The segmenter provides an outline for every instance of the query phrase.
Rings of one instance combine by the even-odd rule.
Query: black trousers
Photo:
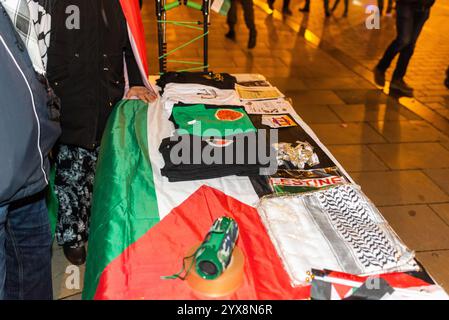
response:
[[[397,13],[396,27],[397,31],[397,35],[396,37],[387,49],[377,66],[379,70],[386,71],[397,54],[399,54],[399,58],[393,75],[393,79],[401,79],[405,76],[408,65],[414,52],[414,49],[418,38],[425,23],[429,19],[430,9],[423,9],[420,5],[401,2],[398,2],[396,7]]]
[[[283,3],[283,10],[285,10],[289,8],[290,0],[284,0]],[[270,0],[268,1],[274,4],[275,0]]]
[[[227,16],[227,22],[230,28],[232,29],[235,25],[237,22],[237,2],[241,3],[243,8],[245,23],[248,29],[250,30],[254,30],[256,29],[255,22],[253,2],[253,0],[232,0],[231,2],[231,6]]]

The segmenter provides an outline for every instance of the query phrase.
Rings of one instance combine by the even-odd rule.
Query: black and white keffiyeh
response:
[[[34,69],[41,74],[46,74],[47,56],[47,51],[50,44],[51,18],[50,12],[51,0],[0,0],[1,3],[7,12],[20,36],[24,42],[31,59]]]

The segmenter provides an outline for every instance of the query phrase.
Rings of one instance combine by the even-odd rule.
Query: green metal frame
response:
[[[167,62],[181,63],[187,65],[185,69],[175,70],[179,72],[186,71],[203,70],[206,74],[208,71],[208,39],[210,19],[210,10],[211,0],[202,0],[202,4],[192,0],[176,0],[169,2],[166,0],[156,0],[156,9],[158,28],[159,60],[159,64],[160,74],[167,72]],[[169,24],[202,31],[202,34],[167,52],[166,29],[167,24]],[[203,62],[195,61],[173,60],[168,59],[168,56],[177,51],[201,39],[203,40]],[[201,11],[203,14],[203,21],[179,21],[167,20],[167,12],[181,6],[184,5],[192,9]]]

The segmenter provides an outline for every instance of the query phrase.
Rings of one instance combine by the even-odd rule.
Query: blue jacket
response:
[[[0,207],[14,201],[33,195],[43,190],[48,182],[49,163],[48,155],[60,132],[59,122],[51,119],[53,115],[47,104],[48,98],[46,86],[42,84],[32,66],[30,58],[22,41],[16,32],[8,15],[0,3]]]

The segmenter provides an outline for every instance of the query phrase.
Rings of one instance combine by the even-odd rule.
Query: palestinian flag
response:
[[[212,10],[222,15],[226,16],[231,6],[231,0],[214,0],[214,1],[211,6],[211,10]]]

